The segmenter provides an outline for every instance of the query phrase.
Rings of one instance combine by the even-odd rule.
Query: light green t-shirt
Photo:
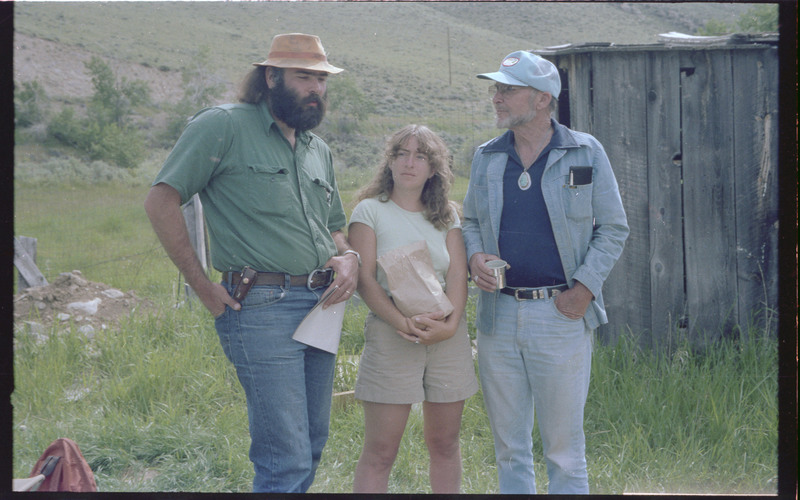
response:
[[[240,270],[246,264],[258,270],[302,275],[320,267],[338,252],[330,233],[345,228],[346,219],[335,180],[330,149],[320,138],[309,132],[298,133],[294,151],[278,127],[264,102],[257,105],[241,103],[204,109],[191,120],[162,167],[153,184],[166,183],[180,192],[182,204],[199,192],[208,227],[213,267],[223,272]]]
[[[350,219],[350,224],[357,222],[365,224],[375,232],[377,242],[376,257],[379,257],[389,251],[420,240],[426,241],[430,252],[434,269],[443,289],[446,289],[445,279],[450,263],[450,258],[446,243],[446,237],[449,230],[462,227],[457,212],[453,208],[454,220],[446,230],[440,230],[434,227],[424,216],[422,212],[413,212],[405,210],[390,200],[383,202],[374,197],[360,201],[354,209]],[[381,268],[377,265],[376,280],[390,296],[386,275]]]

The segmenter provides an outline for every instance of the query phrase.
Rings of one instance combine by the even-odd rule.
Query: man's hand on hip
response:
[[[581,283],[576,281],[574,287],[559,294],[554,300],[556,308],[567,317],[571,319],[577,320],[583,317],[594,296],[590,290],[586,286]]]

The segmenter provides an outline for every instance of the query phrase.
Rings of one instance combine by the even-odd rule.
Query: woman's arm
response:
[[[412,342],[417,340],[417,334],[422,332],[413,326],[413,322],[399,311],[376,278],[377,264],[377,243],[375,232],[366,224],[354,222],[350,224],[348,234],[349,244],[360,254],[362,262],[358,279],[358,291],[361,298],[374,313],[384,321],[395,328],[401,336]]]

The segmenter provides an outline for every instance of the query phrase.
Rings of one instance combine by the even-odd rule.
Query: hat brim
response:
[[[253,63],[254,66],[269,66],[281,68],[306,69],[316,71],[322,71],[333,74],[337,74],[345,70],[334,66],[324,61],[314,62],[310,62],[306,59],[267,59],[266,61],[259,63]]]
[[[509,85],[524,86],[531,86],[526,83],[516,79],[505,73],[499,72],[494,72],[492,73],[478,74],[476,78],[484,79],[493,80],[497,82]]]

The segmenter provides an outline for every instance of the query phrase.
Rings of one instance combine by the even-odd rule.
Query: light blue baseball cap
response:
[[[478,78],[493,80],[503,84],[532,87],[540,91],[548,92],[557,100],[561,89],[561,80],[556,66],[551,62],[539,56],[527,51],[516,51],[506,56],[501,63],[499,71],[492,73],[477,74]]]

